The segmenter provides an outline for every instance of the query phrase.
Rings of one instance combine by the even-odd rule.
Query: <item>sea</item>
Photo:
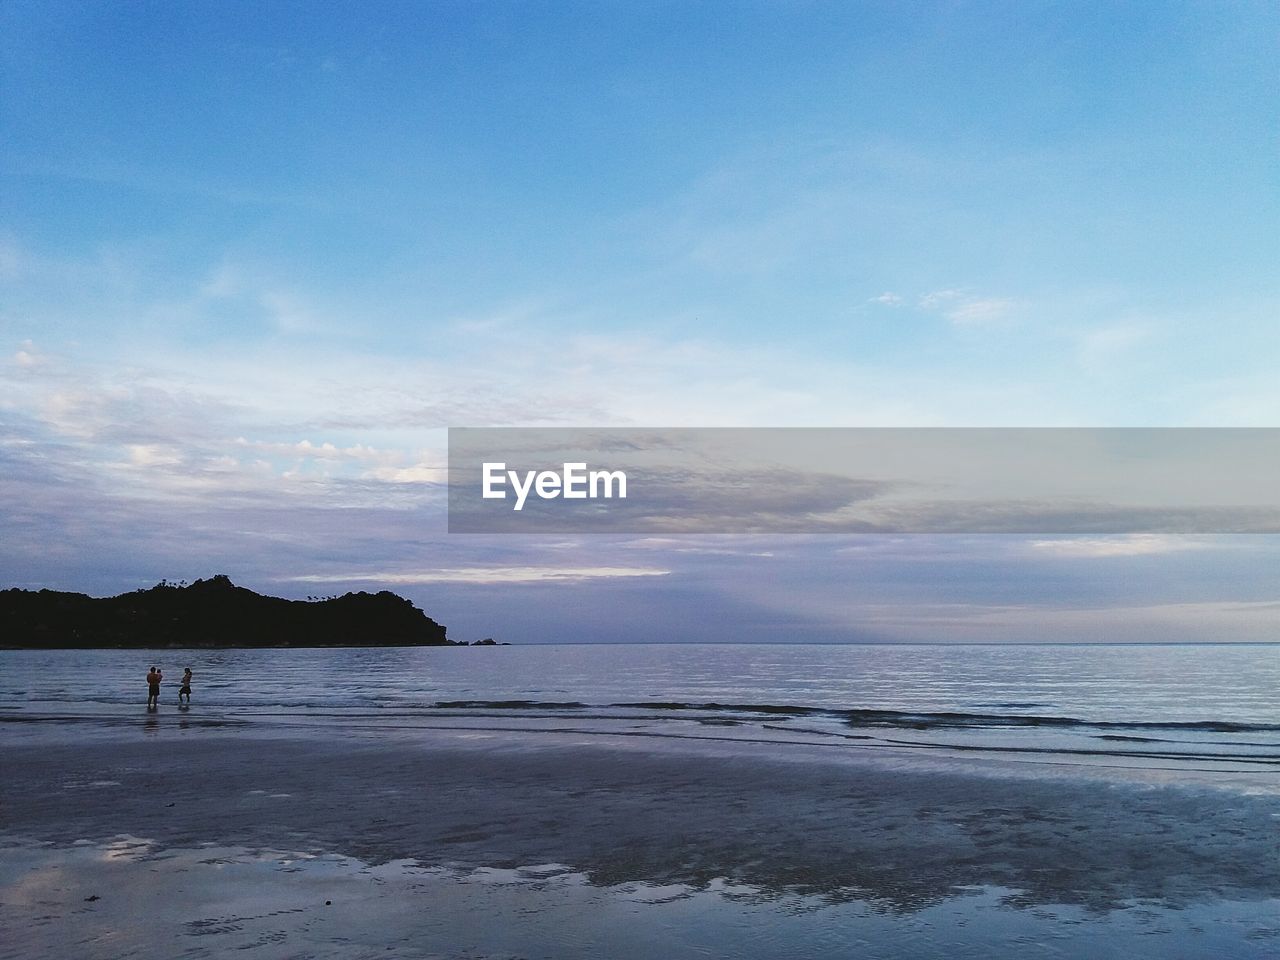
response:
[[[555,736],[759,742],[903,756],[996,759],[1009,763],[1220,774],[1253,774],[1263,784],[1280,779],[1280,644],[942,644],[846,645],[689,643],[633,645],[594,644],[469,647],[1,651],[0,656],[0,722],[15,737],[110,735],[181,716],[184,731],[218,728],[243,735],[340,731],[364,736],[407,737],[432,729],[485,730]],[[159,711],[147,713],[145,673],[154,662],[166,673]],[[186,666],[194,672],[192,705],[178,706],[178,679]]]
[[[75,767],[40,782],[63,821],[17,814],[0,838],[0,931],[10,957],[216,956],[249,949],[257,956],[673,957],[840,958],[1232,958],[1266,960],[1280,955],[1280,900],[1275,899],[1273,820],[1280,791],[1280,645],[778,645],[601,643],[488,647],[0,651],[0,745],[57,772],[67,749],[101,742],[103,761],[74,748]],[[732,761],[709,771],[752,770],[748,759],[797,760],[797,777],[816,756],[855,764],[855,774],[813,798],[786,791],[784,818],[775,820],[768,789],[739,799],[713,788],[715,775],[640,789],[607,764],[576,780],[583,803],[514,775],[501,791],[468,793],[465,768],[429,809],[390,778],[334,777],[360,790],[330,798],[304,766],[273,772],[296,745],[271,738],[426,743],[473,741],[507,763],[525,754],[580,759],[620,756],[618,747]],[[265,764],[210,765],[203,778],[151,776],[135,760],[150,738],[195,738],[184,757],[239,756],[239,745],[209,738],[244,738]],[[511,860],[545,833],[574,854],[553,862]],[[854,787],[873,775],[902,787],[890,808]],[[145,674],[153,663],[165,672],[159,709],[147,711]],[[646,838],[672,817],[671,868]],[[725,874],[702,884],[678,871],[710,857]],[[177,703],[183,667],[194,671],[191,705]],[[788,828],[743,834],[736,819]],[[830,890],[818,881],[833,870],[850,886]],[[352,751],[374,770],[385,750]],[[793,864],[781,884],[760,865]],[[636,755],[634,770],[669,769]],[[150,923],[137,924],[136,903],[146,901]],[[382,806],[371,817],[366,787]]]

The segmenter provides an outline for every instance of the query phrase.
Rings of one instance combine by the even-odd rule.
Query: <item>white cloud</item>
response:
[[[1009,298],[992,297],[968,300],[943,313],[953,323],[960,326],[980,326],[999,322],[1008,318],[1019,305],[1017,301]]]
[[[261,441],[251,441],[238,436],[234,442],[236,446],[250,449],[257,453],[285,458],[294,458],[338,461],[342,460],[364,462],[384,463],[393,462],[401,456],[400,452],[380,450],[364,444],[355,444],[341,448],[328,440],[317,444],[306,439],[293,443]]]
[[[140,467],[165,467],[176,466],[182,462],[182,456],[175,448],[157,444],[131,444],[126,446],[129,456],[129,461],[132,465]]]
[[[447,483],[447,466],[419,463],[404,467],[380,467],[366,474],[367,477],[389,483]]]
[[[1202,548],[1203,542],[1185,537],[1145,534],[1123,536],[1092,538],[1073,538],[1038,540],[1030,541],[1029,545],[1034,552],[1046,555],[1085,559],[1158,555]]]
[[[289,582],[312,583],[376,583],[402,585],[453,583],[480,585],[526,583],[575,583],[589,580],[665,576],[671,573],[669,569],[607,566],[589,567],[496,566],[492,567],[459,567],[397,572],[357,573],[304,575],[288,578]]]
[[[999,323],[1008,319],[1021,306],[1021,302],[1010,297],[977,296],[960,289],[944,289],[922,294],[917,301],[918,308],[926,311],[939,313],[956,326],[975,327]]]
[[[19,348],[13,356],[14,364],[25,369],[31,369],[45,364],[46,360],[31,339],[26,339],[20,343]]]
[[[772,558],[776,555],[773,550],[752,549],[750,545],[762,542],[759,538],[735,535],[702,540],[692,537],[679,538],[661,537],[644,537],[625,541],[618,545],[625,548],[657,551],[673,554]]]
[[[943,289],[920,295],[916,304],[923,310],[938,310],[954,302],[963,296],[962,291],[954,289]]]

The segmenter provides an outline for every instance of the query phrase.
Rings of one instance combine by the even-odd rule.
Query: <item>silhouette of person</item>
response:
[[[179,692],[179,704],[183,704],[183,697],[186,696],[186,704],[190,706],[191,690],[191,680],[193,675],[191,669],[187,666],[181,679],[181,684]]]
[[[154,709],[158,707],[158,701],[160,693],[160,685],[162,678],[162,673],[154,664],[147,675],[148,692],[147,709]]]

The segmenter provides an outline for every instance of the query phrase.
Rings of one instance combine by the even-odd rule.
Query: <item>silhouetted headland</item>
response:
[[[266,596],[233,584],[226,575],[179,586],[165,582],[151,588],[102,599],[71,592],[12,589],[0,591],[0,646],[32,648],[171,647],[451,646],[446,630],[408,600],[388,591],[348,593],[334,598],[302,601]]]

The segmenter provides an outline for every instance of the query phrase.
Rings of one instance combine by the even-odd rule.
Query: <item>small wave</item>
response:
[[[444,701],[436,702],[433,706],[439,709],[481,709],[518,710],[541,709],[571,710],[586,709],[588,705],[580,702],[549,702],[525,700],[462,700],[458,701]]]
[[[1001,713],[976,713],[949,711],[926,712],[860,708],[844,709],[778,704],[750,704],[694,703],[675,701],[646,701],[609,704],[617,708],[792,716],[827,717],[840,719],[852,727],[881,727],[919,729],[950,728],[1016,728],[1020,727],[1079,728],[1159,731],[1170,730],[1213,732],[1266,733],[1280,732],[1280,724],[1273,724],[1218,720],[1188,721],[1145,721],[1089,720],[1076,717]]]
[[[864,734],[844,734],[827,730],[787,728],[764,724],[764,728],[793,734],[800,733],[847,740],[876,741],[875,745],[920,750],[950,750],[962,752],[1112,757],[1136,759],[1187,760],[1214,762],[1234,762],[1270,766],[1280,766],[1280,754],[1215,752],[1201,749],[1192,751],[1122,749],[1076,748],[1052,744],[1039,744],[1032,746],[1017,746],[997,744],[963,743],[895,739],[888,737],[875,737]],[[1102,737],[1098,739],[1155,743],[1166,743],[1170,741],[1133,737]]]
[[[921,713],[879,710],[835,711],[844,714],[851,726],[870,725],[926,729],[942,727],[1027,727],[1150,730],[1156,731],[1171,730],[1213,732],[1250,732],[1257,733],[1280,732],[1280,725],[1216,720],[1194,721],[1122,721],[1088,720],[1074,717],[1009,714],[983,714],[956,712]]]
[[[732,704],[708,703],[698,704],[675,701],[646,701],[636,702],[613,703],[608,706],[618,708],[666,710],[671,711],[691,710],[705,712],[728,712],[794,716],[813,716],[838,714],[842,712],[823,708],[788,705],[766,704]]]
[[[1071,756],[1121,757],[1131,759],[1148,759],[1213,762],[1228,762],[1267,766],[1280,766],[1280,754],[1246,754],[1204,751],[1186,751],[1099,749],[1076,748],[1057,746],[1020,746],[985,744],[934,742],[924,743],[919,741],[886,739],[882,742],[904,748],[919,749],[938,749],[969,752],[1013,754],[1037,754]]]
[[[988,709],[1042,709],[1053,706],[1052,704],[1036,702],[1005,701],[1007,702],[976,703],[972,706]]]

